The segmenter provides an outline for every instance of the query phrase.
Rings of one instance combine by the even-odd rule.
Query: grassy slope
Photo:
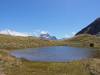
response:
[[[57,41],[56,41],[42,40],[38,38],[34,37],[16,37],[4,35],[0,35],[0,49],[8,49],[6,50],[11,49],[15,49],[28,48],[33,48],[38,47],[51,46],[59,45],[61,44]]]
[[[76,37],[72,39],[62,41],[58,42],[60,41],[53,41],[41,40],[36,38],[30,37],[26,38],[20,37],[14,37],[1,35],[0,38],[0,45],[1,43],[0,48],[1,48],[0,53],[0,75],[100,75],[96,73],[95,70],[98,71],[100,67],[99,64],[100,64],[99,60],[95,60],[90,61],[86,60],[80,61],[76,61],[65,63],[49,62],[31,62],[21,59],[17,59],[8,55],[8,49],[14,49],[23,48],[38,47],[49,46],[60,45],[65,44],[72,45],[72,43],[75,43],[74,47],[75,45],[76,47],[76,43],[79,43],[84,44],[82,43],[86,41],[86,40],[89,41],[91,37],[91,40],[92,42],[95,37],[93,36],[92,38],[90,35],[88,36],[85,35],[85,36],[82,35],[80,39],[80,37]],[[100,38],[95,38],[98,39]],[[92,70],[91,68],[92,65]],[[96,62],[98,61],[98,63]],[[88,40],[87,39],[88,37]]]
[[[95,48],[100,48],[100,37],[98,37],[90,35],[85,34],[83,35],[76,36],[74,37],[63,41],[63,42],[70,46],[84,47],[89,47],[90,43],[93,43]]]

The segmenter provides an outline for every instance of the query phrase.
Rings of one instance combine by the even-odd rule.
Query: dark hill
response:
[[[86,27],[77,33],[76,35],[84,34],[88,34],[95,35],[100,34],[100,18],[98,18]]]

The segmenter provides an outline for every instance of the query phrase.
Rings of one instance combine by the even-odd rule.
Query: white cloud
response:
[[[50,32],[43,30],[34,30],[33,33],[33,35],[38,37],[40,34],[48,34]]]
[[[72,35],[75,35],[76,33],[77,32],[72,32]]]
[[[63,37],[66,38],[70,38],[72,36],[67,34]]]
[[[31,36],[35,35],[33,36],[39,37],[41,33],[42,34],[48,34],[50,32],[43,30],[34,30],[32,35],[32,33],[28,33],[18,32],[13,30],[7,29],[3,30],[2,31],[1,29],[0,34],[10,35],[15,36],[23,36],[24,37]],[[76,32],[73,32],[65,34],[64,38],[70,38],[74,36]]]
[[[65,38],[69,38],[73,37],[76,33],[77,32],[72,32],[68,34],[65,34]]]
[[[1,34],[9,35],[14,36],[24,36],[22,37],[32,36],[32,34],[28,33],[23,33],[14,31],[9,29],[4,29],[6,30],[1,30],[0,33]]]
[[[40,34],[48,34],[48,32],[46,31],[41,31]]]

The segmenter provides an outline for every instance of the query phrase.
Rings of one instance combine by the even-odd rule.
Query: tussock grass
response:
[[[42,47],[47,46],[54,46],[62,44],[58,41],[46,40],[44,40],[34,37],[19,37],[15,36],[17,37],[5,35],[0,35],[0,49],[7,49],[7,50],[11,49],[15,49],[28,48]]]
[[[86,69],[85,63],[84,63],[80,61],[76,61],[67,63],[61,62],[63,63],[53,62],[31,62],[23,60],[24,61],[20,60],[18,61],[17,59],[17,63],[15,62],[16,63],[9,62],[8,64],[8,62],[4,64],[4,68],[6,75],[91,75],[89,71],[89,70]],[[19,65],[18,63],[19,61]]]
[[[9,56],[6,51],[2,51],[1,53],[2,55],[2,59],[0,61],[0,70],[1,68],[0,73],[1,75],[1,70],[3,74],[6,75],[91,75],[92,72],[88,69],[87,65],[91,63],[86,60],[75,61],[69,62],[33,62],[22,59],[19,59]],[[91,62],[92,65],[94,62]],[[4,54],[6,55],[3,55]]]
[[[90,43],[93,43],[94,44],[94,48],[100,48],[100,37],[98,37],[94,35],[82,34],[83,35],[79,35],[69,39],[63,40],[63,42],[70,46],[83,47],[90,47]]]
[[[50,46],[65,45],[86,47],[85,44],[87,45],[88,43],[92,42],[97,44],[96,46],[98,47],[99,46],[99,42],[100,38],[95,36],[87,35],[76,36],[76,37],[66,40],[62,41],[56,41],[42,40],[38,38],[34,37],[16,37],[0,35],[0,50],[1,48],[0,53],[0,75],[100,75],[99,73],[100,65],[100,59],[96,60],[97,59],[89,60],[84,60],[68,62],[35,62],[27,61],[23,59],[19,59],[12,57],[7,53],[9,53],[9,49],[14,49],[27,48],[42,47],[46,46]]]

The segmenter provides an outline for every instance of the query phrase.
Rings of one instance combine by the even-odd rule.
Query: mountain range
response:
[[[3,30],[2,31],[1,29],[0,34],[13,36],[20,36],[25,37],[32,36],[34,35],[26,33],[18,32],[13,30],[7,29]],[[38,38],[48,40],[56,40],[58,39],[54,36],[52,36],[48,33],[40,33],[40,35],[36,37]]]
[[[58,39],[54,36],[52,36],[48,33],[41,33],[39,37],[39,38],[49,40],[56,40]]]
[[[85,34],[98,35],[100,36],[100,18],[98,18],[95,20],[86,27],[81,30],[77,33],[75,35]],[[13,36],[21,36],[23,37],[34,36],[31,34],[18,32],[13,30],[7,29],[5,30],[0,30],[0,34],[8,35]],[[39,33],[41,34],[37,37],[41,39],[52,40],[56,40],[58,39],[54,36],[52,36],[48,33]]]

